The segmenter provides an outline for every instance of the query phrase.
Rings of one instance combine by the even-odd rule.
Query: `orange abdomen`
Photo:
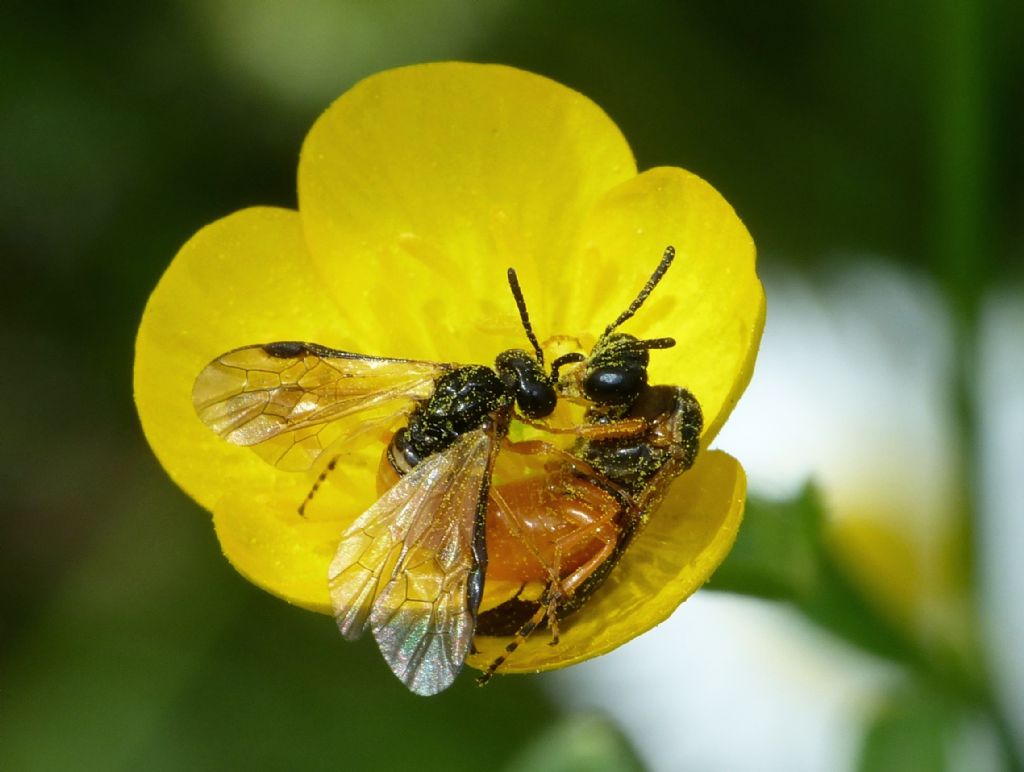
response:
[[[552,469],[506,483],[492,483],[486,515],[486,545],[488,560],[485,580],[507,581],[519,583],[545,583],[556,573],[559,579],[567,576],[591,559],[616,538],[622,506],[613,494],[593,480],[575,473],[571,467],[555,465]],[[381,495],[398,481],[400,477],[384,453],[378,468],[377,488]]]
[[[486,528],[488,563],[486,578],[522,582],[546,582],[555,571],[559,578],[569,575],[599,552],[608,539],[613,539],[620,507],[615,498],[593,482],[575,476],[567,469],[496,486],[493,490],[488,505]]]

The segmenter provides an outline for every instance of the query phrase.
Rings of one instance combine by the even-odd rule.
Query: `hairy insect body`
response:
[[[643,431],[627,437],[582,438],[573,452],[634,496],[640,496],[658,472],[670,463],[677,474],[689,469],[696,458],[703,421],[700,406],[690,392],[681,387],[660,385],[646,387],[632,404],[625,406],[597,406],[588,410],[585,421],[594,426],[610,425],[627,419],[643,419],[645,427]]]
[[[481,426],[498,413],[504,426],[495,427],[500,435],[504,435],[510,417],[508,409],[515,397],[495,371],[485,366],[471,365],[458,368],[440,377],[436,382],[433,394],[413,410],[408,419],[408,424],[394,435],[388,450],[388,458],[399,474],[405,474],[427,457],[447,449],[465,433]]]
[[[417,405],[409,415],[407,425],[396,432],[383,459],[391,469],[382,469],[378,474],[378,483],[385,490],[423,461],[446,451],[469,432],[484,428],[497,444],[507,436],[514,402],[527,414],[543,418],[554,409],[556,397],[552,380],[543,370],[537,359],[520,350],[510,350],[498,355],[495,370],[481,365],[460,366],[437,379],[431,396]],[[485,524],[490,476],[485,475],[479,495],[471,548],[472,564],[466,587],[466,608],[474,618],[482,601],[488,558]]]
[[[614,417],[615,412],[592,408],[587,419],[596,425],[637,418],[643,418],[647,429],[633,437],[583,440],[578,445],[576,452],[609,480],[615,482],[628,492],[636,507],[626,511],[620,521],[620,534],[611,555],[586,578],[560,608],[561,615],[565,616],[577,611],[602,584],[652,512],[657,509],[671,482],[678,475],[692,467],[698,453],[700,436],[703,426],[702,412],[697,401],[689,391],[679,386],[646,386],[636,401],[618,416]]]
[[[535,628],[546,626],[551,629],[553,642],[558,642],[559,622],[580,609],[603,583],[655,508],[659,505],[673,479],[694,465],[704,420],[698,402],[690,392],[679,386],[651,386],[648,382],[649,350],[674,347],[672,338],[640,339],[616,329],[633,315],[653,289],[675,256],[671,246],[654,274],[631,305],[605,331],[587,356],[579,354],[560,358],[558,364],[580,363],[556,382],[559,396],[588,406],[578,440],[560,467],[562,474],[601,491],[607,505],[590,505],[584,517],[574,517],[584,496],[562,495],[549,509],[557,513],[552,523],[528,522],[518,529],[536,543],[548,540],[556,546],[549,560],[542,549],[529,548],[548,573],[540,593],[525,597],[526,581],[519,593],[478,615],[477,635],[515,636],[477,681],[484,684]]]
[[[543,608],[546,595],[557,585],[561,598],[568,599],[608,559],[620,539],[625,523],[640,514],[628,496],[586,464],[573,460],[567,455],[543,475],[496,486],[487,518],[487,547],[494,558],[488,566],[487,581],[513,582],[524,588],[534,587],[533,597],[524,597],[522,592],[481,613],[478,618],[477,634],[494,636],[513,636]],[[555,613],[560,620],[568,613],[560,604]]]
[[[543,350],[532,329],[514,269],[507,276],[532,352],[514,348],[498,354],[493,367],[371,356],[293,340],[251,345],[220,354],[197,375],[192,398],[199,419],[229,443],[250,447],[282,471],[309,470],[332,447],[343,451],[328,459],[297,512],[299,517],[336,465],[346,463],[343,449],[391,433],[378,468],[379,498],[342,530],[327,579],[338,629],[350,640],[370,631],[391,671],[415,694],[432,695],[448,687],[459,673],[477,635],[514,636],[478,681],[483,684],[533,630],[546,625],[557,643],[559,620],[580,609],[605,579],[676,476],[694,464],[702,424],[700,407],[685,388],[647,385],[648,351],[674,346],[670,338],[639,339],[617,330],[645,301],[672,262],[675,253],[671,246],[633,303],[605,330],[587,356],[575,350],[556,357],[545,371]],[[581,406],[570,426],[544,423],[562,398]],[[515,419],[546,434],[544,439],[509,441],[510,426]],[[497,585],[494,602],[481,613],[485,582]]]
[[[649,515],[658,506],[671,480],[692,466],[697,455],[703,422],[700,406],[688,390],[673,386],[650,386],[645,383],[629,404],[592,406],[584,418],[595,431],[577,441],[571,456],[545,478],[500,486],[497,491],[508,507],[518,513],[517,533],[513,535],[493,505],[487,516],[488,549],[493,556],[487,578],[548,585],[532,600],[517,596],[479,614],[477,630],[478,635],[513,636],[548,604],[555,619],[543,618],[537,626],[552,625],[578,611],[603,583]],[[627,422],[640,428],[622,435],[616,429]],[[609,429],[607,436],[601,435],[601,426]]]
[[[598,477],[566,464],[538,476],[498,485],[488,513],[487,528],[489,546],[495,558],[489,569],[489,576],[495,580],[525,583],[546,581],[546,567],[559,563],[562,574],[569,575],[587,563],[600,549],[601,543],[598,533],[575,541],[573,536],[585,529],[613,523],[622,511],[622,502]],[[514,525],[509,522],[506,512],[514,513]]]

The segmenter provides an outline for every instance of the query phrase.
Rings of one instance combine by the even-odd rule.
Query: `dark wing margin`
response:
[[[241,347],[217,357],[199,373],[193,387],[193,403],[200,420],[232,444],[252,447],[278,468],[295,471],[309,468],[324,449],[336,442],[350,440],[391,423],[411,410],[416,401],[431,396],[436,378],[453,367],[442,363],[366,356],[301,342],[281,342]]]
[[[499,444],[496,428],[489,425],[464,434],[453,446],[424,460],[365,512],[345,532],[328,573],[334,613],[343,636],[354,640],[369,628],[391,670],[414,693],[428,697],[449,687],[460,671],[471,646],[486,563],[483,535],[491,472]]]

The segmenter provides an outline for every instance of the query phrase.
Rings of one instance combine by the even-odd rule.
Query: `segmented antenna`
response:
[[[675,339],[670,337],[659,338],[642,340],[637,341],[637,345],[641,348],[646,349],[665,349],[673,347],[676,345]]]
[[[522,324],[529,340],[533,347],[537,357],[538,362],[543,368],[544,360],[543,352],[530,322],[523,294],[514,268],[509,267],[507,274],[508,281],[520,315]]]
[[[559,375],[559,371],[561,367],[567,364],[585,361],[586,357],[582,353],[576,352],[571,352],[558,357],[552,362],[551,369],[551,375],[552,381],[557,383]]]
[[[632,317],[645,301],[670,267],[675,256],[675,249],[670,244],[665,250],[661,261],[636,298],[624,312],[610,325],[605,329],[604,336],[610,334],[613,330]]]

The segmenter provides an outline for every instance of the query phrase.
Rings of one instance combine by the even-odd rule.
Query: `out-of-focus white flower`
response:
[[[664,624],[607,656],[548,676],[552,695],[570,709],[599,709],[611,715],[627,734],[648,766],[656,772],[694,769],[706,772],[792,772],[848,769],[860,743],[860,717],[875,704],[884,687],[899,676],[893,670],[854,651],[783,608],[742,596],[700,592]]]
[[[979,403],[981,407],[981,426],[980,469],[982,522],[979,531],[980,552],[984,557],[979,563],[984,603],[985,632],[992,645],[991,658],[999,677],[994,684],[1016,736],[1018,747],[1024,752],[1024,602],[1024,565],[1020,553],[1024,543],[1024,494],[1021,487],[1024,470],[1024,292],[1000,292],[986,306],[982,319],[979,353]]]
[[[936,291],[926,283],[878,262],[853,263],[813,284],[786,274],[766,277],[769,311],[761,352],[752,383],[719,441],[737,452],[747,469],[753,494],[790,497],[810,478],[821,487],[830,519],[830,534],[853,576],[887,613],[921,641],[959,647],[967,633],[964,576],[959,570],[955,540],[959,535],[962,489],[951,397],[953,356],[950,321]],[[897,670],[848,648],[782,608],[744,598],[703,593],[686,604],[669,622],[610,656],[556,676],[554,693],[573,707],[600,707],[619,720],[654,769],[751,770],[832,770],[852,767],[870,708],[900,676]]]
[[[792,277],[777,277],[769,288],[770,308],[763,349],[753,383],[722,438],[748,466],[751,491],[769,496],[790,496],[809,478],[821,487],[830,523],[830,533],[845,568],[893,619],[923,643],[963,649],[969,632],[961,548],[963,493],[953,398],[952,326],[937,291],[930,284],[878,262],[852,261],[814,287]]]

